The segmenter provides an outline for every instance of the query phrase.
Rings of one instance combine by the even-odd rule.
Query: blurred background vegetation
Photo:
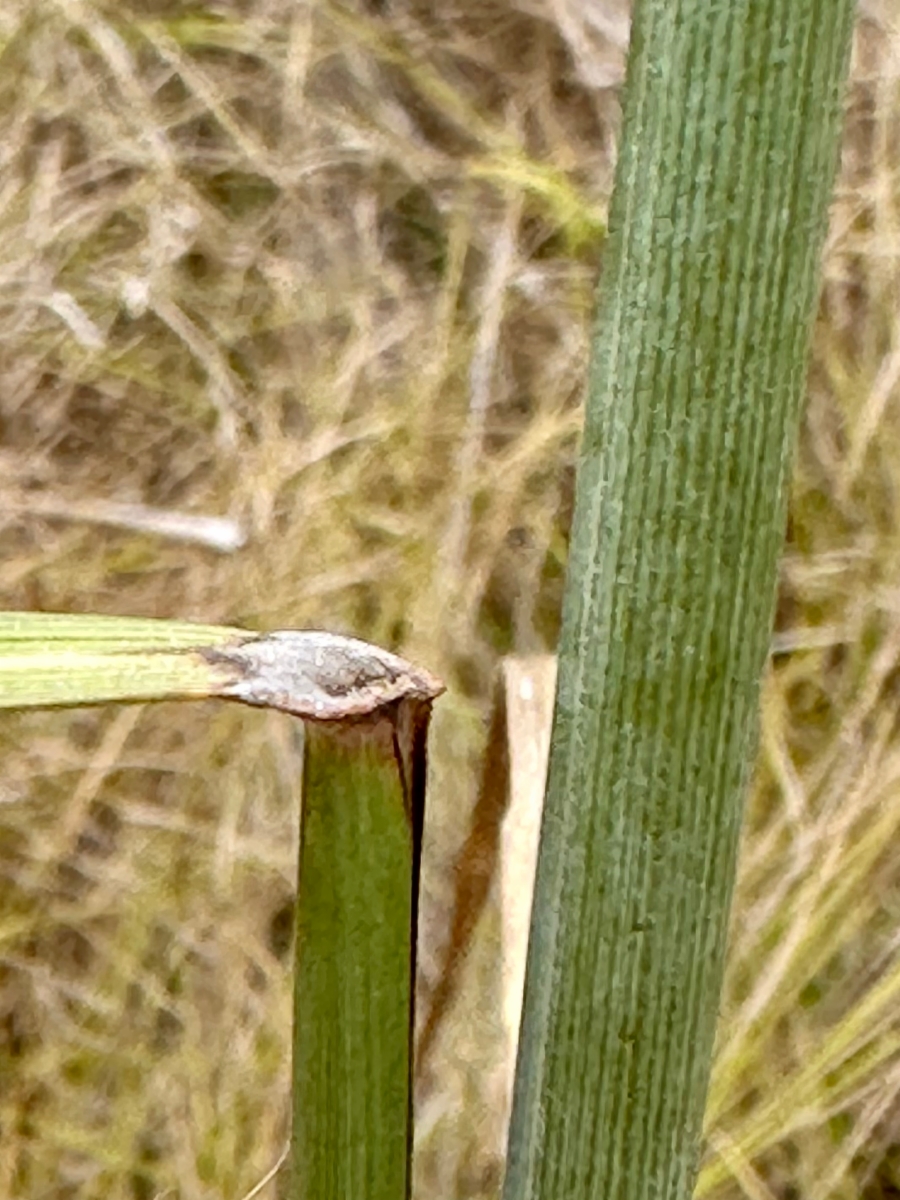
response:
[[[81,0],[2,0],[0,33],[0,605],[10,608],[131,613],[270,627],[315,625],[365,637],[421,660],[451,684],[436,712],[420,977],[422,1013],[440,979],[463,841],[476,792],[492,675],[501,654],[552,649],[556,639],[589,325],[614,162],[629,13],[620,0],[347,0],[222,0],[218,4]],[[749,805],[700,1194],[790,1200],[900,1195],[900,335],[900,4],[863,0],[783,570],[758,769]],[[296,733],[288,720],[206,704],[4,717],[0,790],[0,1197],[240,1200],[279,1158],[287,1133],[289,950],[298,796]],[[419,1083],[418,1194],[425,1200],[496,1197],[502,1165],[499,1117],[489,1082],[498,1057],[496,919],[486,911],[462,971],[462,988]]]

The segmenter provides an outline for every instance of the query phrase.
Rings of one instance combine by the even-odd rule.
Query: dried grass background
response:
[[[614,162],[628,13],[616,0],[483,0],[479,2],[236,0],[215,4],[2,0],[0,21],[0,605],[172,616],[259,626],[321,626],[370,638],[423,660],[452,685],[436,717],[421,983],[423,1008],[436,982],[453,894],[453,863],[471,811],[492,673],[499,654],[555,645],[591,305]],[[763,1198],[889,1197],[900,1191],[900,739],[900,413],[900,6],[889,0],[861,5],[840,182],[833,214],[755,790],[751,796],[701,1194]],[[0,1196],[33,1200],[239,1200],[277,1160],[287,1133],[288,964],[297,800],[295,733],[288,722],[209,704],[4,718],[0,791]],[[496,1113],[485,1085],[497,1050],[496,978],[489,911],[465,967],[464,988],[421,1086],[417,1192],[422,1198],[496,1197],[501,1168]],[[229,519],[221,548],[177,535],[171,521],[203,515]]]

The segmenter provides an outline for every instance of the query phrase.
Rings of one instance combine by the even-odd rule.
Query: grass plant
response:
[[[129,700],[229,698],[257,706],[279,708],[305,720],[295,936],[291,1172],[284,1193],[293,1200],[338,1200],[350,1194],[369,1200],[396,1200],[410,1193],[412,1152],[413,1002],[419,873],[425,801],[427,735],[431,700],[443,689],[429,674],[363,643],[313,631],[254,635],[235,629],[136,619],[46,614],[0,613],[0,707],[18,709]]]
[[[555,648],[593,292],[616,153],[627,9],[618,3],[310,5],[277,0],[199,4],[13,1],[0,11],[0,329],[0,608],[148,613],[256,628],[318,626],[353,633],[433,664],[452,689],[435,713],[430,826],[425,830],[420,1010],[436,990],[455,889],[453,867],[477,788],[484,713],[498,654]],[[900,661],[897,349],[899,40],[895,0],[863,0],[859,7],[839,183],[823,259],[824,281],[762,712],[762,742],[743,841],[700,1191],[705,1196],[887,1197],[897,1184],[898,1018],[890,997],[898,961],[896,674]],[[2,716],[0,807],[0,1195],[31,1200],[245,1197],[277,1161],[288,1138],[289,933],[296,882],[296,748],[289,718],[201,702]],[[436,1035],[427,1078],[419,1079],[418,1195],[496,1198],[501,1165],[484,1081],[495,1058],[495,919],[480,921],[456,1005]],[[233,552],[128,526],[129,506],[236,521],[247,537]]]

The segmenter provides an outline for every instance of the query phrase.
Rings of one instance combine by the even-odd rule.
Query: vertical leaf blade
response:
[[[796,435],[819,258],[836,158],[841,89],[849,45],[852,3],[805,0],[638,0],[632,36],[622,148],[612,209],[578,482],[560,657],[557,705],[535,898],[505,1200],[683,1199],[691,1195],[715,1023],[745,775],[752,748],[758,688],[771,626],[777,558],[783,538],[785,481]]]

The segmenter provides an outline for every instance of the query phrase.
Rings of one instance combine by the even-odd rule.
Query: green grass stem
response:
[[[0,707],[18,708],[125,700],[221,696],[307,718],[297,902],[293,1064],[292,1200],[401,1200],[409,1195],[412,1140],[411,1084],[417,900],[424,806],[425,752],[430,701],[441,689],[439,682],[401,659],[361,642],[316,631],[253,634],[227,628],[113,618],[0,613]]]
[[[401,1200],[409,1194],[411,1139],[411,1043],[416,911],[422,818],[423,709],[418,705],[400,723],[394,714],[352,726],[312,723],[306,728],[304,794],[296,923],[294,1062],[293,1174],[291,1200]]]
[[[715,6],[700,0],[641,0],[636,7],[626,91],[623,142],[612,207],[578,483],[561,645],[557,702],[532,927],[505,1200],[686,1200],[692,1191],[719,999],[744,787],[754,748],[758,689],[770,638],[778,557],[784,538],[786,481],[796,438],[820,257],[834,172],[853,7],[849,0],[746,0]]]

